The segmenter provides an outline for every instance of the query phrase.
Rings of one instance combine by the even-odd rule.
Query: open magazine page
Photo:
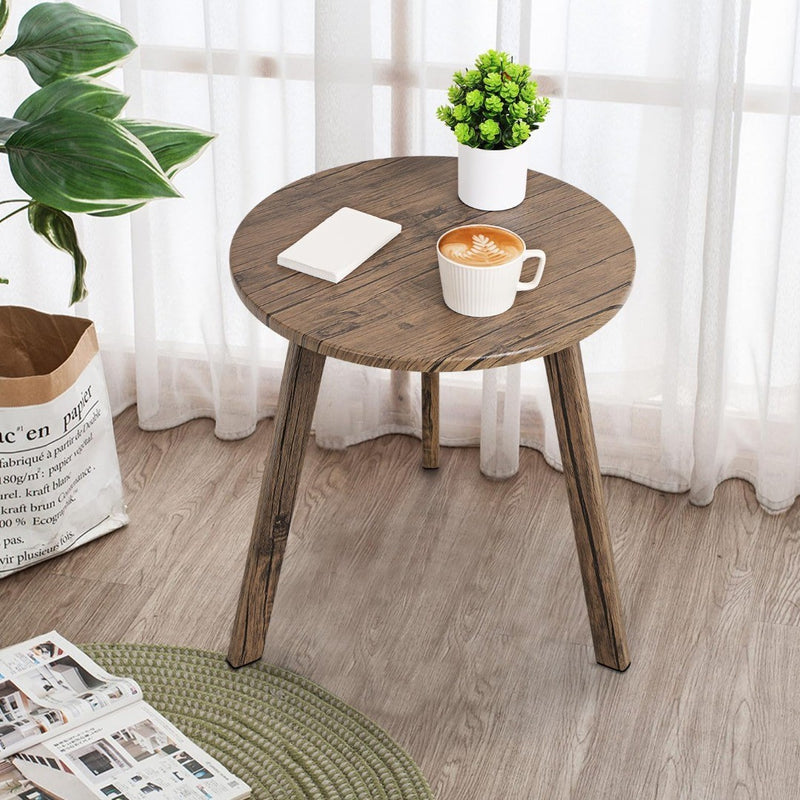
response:
[[[76,730],[58,735],[0,762],[0,800],[48,800],[53,797],[72,800],[132,800],[152,795],[160,800],[242,800],[250,795],[248,787],[183,735],[170,723],[143,701],[87,722]],[[3,763],[9,778],[10,789],[3,790]]]
[[[0,760],[0,800],[60,800],[49,795],[40,790],[36,785],[27,779],[25,775],[16,768],[11,759]]]
[[[134,680],[110,675],[76,647],[54,631],[40,637],[0,650],[0,757],[5,757],[44,739],[54,731],[66,730],[91,717],[141,698],[141,690]]]

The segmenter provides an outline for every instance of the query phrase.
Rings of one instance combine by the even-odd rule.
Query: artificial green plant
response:
[[[449,104],[437,108],[437,117],[454,131],[457,141],[471,147],[490,150],[514,148],[525,142],[545,118],[549,110],[549,98],[537,96],[537,83],[530,79],[531,67],[514,63],[508,53],[491,50],[476,57],[474,68],[455,72],[448,93]]]
[[[95,78],[112,70],[137,47],[126,28],[66,2],[42,2],[31,8],[20,20],[16,40],[0,54],[19,59],[40,88],[21,103],[11,118],[0,117],[0,152],[7,155],[12,176],[27,197],[0,201],[4,205],[18,206],[1,218],[0,222],[25,210],[31,228],[51,244],[73,256],[74,270],[71,304],[86,297],[85,262],[70,213],[88,213],[95,216],[111,216],[132,212],[151,199],[181,196],[170,180],[178,170],[193,162],[215,135],[188,127],[117,118],[129,98],[125,93]],[[0,36],[9,18],[8,0],[0,0]]]

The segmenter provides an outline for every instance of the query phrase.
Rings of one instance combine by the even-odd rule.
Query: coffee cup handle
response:
[[[546,254],[541,250],[533,249],[523,251],[523,263],[530,258],[538,257],[540,259],[536,274],[532,281],[524,282],[518,282],[517,287],[517,291],[526,291],[531,290],[537,287],[541,280],[545,266],[546,260]]]

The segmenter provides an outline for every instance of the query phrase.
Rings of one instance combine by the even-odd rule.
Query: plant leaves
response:
[[[13,133],[28,124],[25,121],[11,118],[0,117],[0,144],[4,144],[11,135]]]
[[[70,254],[74,263],[74,276],[70,304],[80,301],[88,295],[84,280],[86,265],[86,259],[79,246],[73,221],[67,214],[59,210],[40,203],[34,202],[28,207],[28,220],[32,229],[55,247]]]
[[[142,202],[131,205],[122,206],[107,210],[102,211],[90,212],[91,216],[98,217],[115,217],[130,213],[143,207],[146,204]]]
[[[195,161],[207,145],[214,139],[216,135],[205,131],[178,125],[166,125],[152,122],[126,119],[119,123],[140,140],[150,151],[166,174],[171,178],[181,169]]]
[[[66,212],[87,212],[117,209],[134,203],[161,197],[176,197],[180,195],[145,146],[117,122],[79,111],[65,110],[56,112],[31,123],[12,134],[5,145],[12,174],[17,184],[35,200]]]
[[[195,161],[206,147],[217,135],[188,127],[125,119],[120,121],[121,125],[143,142],[151,152],[170,179],[179,171]],[[105,211],[91,212],[94,217],[112,217],[132,212],[143,206],[143,202],[128,206]]]
[[[110,85],[84,77],[68,77],[53,82],[35,92],[24,101],[15,112],[15,117],[22,120],[33,121],[55,111],[68,109],[90,113],[109,118],[116,117],[129,99],[127,95]]]
[[[9,14],[9,6],[7,0],[0,0],[0,33],[1,35],[8,20]]]
[[[32,7],[21,19],[16,41],[5,51],[24,63],[34,81],[41,87],[63,77],[75,75],[100,75],[111,70],[137,46],[128,30],[114,22],[85,11],[67,2],[43,2]]]

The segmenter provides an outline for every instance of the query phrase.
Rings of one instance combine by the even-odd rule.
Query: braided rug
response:
[[[92,644],[82,646],[86,653],[113,674],[132,677],[142,686],[144,698],[182,731],[251,787],[253,800],[335,800],[434,800],[430,788],[415,763],[381,728],[319,686],[287,670],[259,663],[233,671],[220,654],[158,645]]]

